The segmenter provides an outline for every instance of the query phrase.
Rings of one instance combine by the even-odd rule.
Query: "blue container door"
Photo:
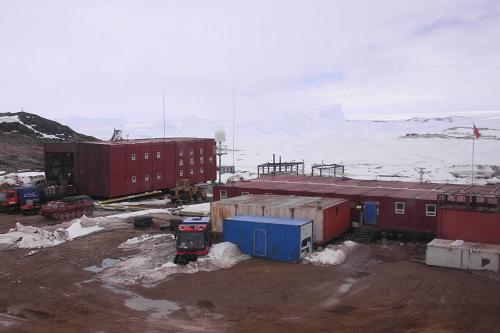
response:
[[[374,225],[377,223],[377,219],[378,203],[376,202],[365,202],[364,205],[364,220],[365,224]]]
[[[254,229],[254,255],[257,256],[267,256],[267,230],[259,229]]]

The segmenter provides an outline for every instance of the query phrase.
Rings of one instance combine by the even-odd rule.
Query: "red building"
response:
[[[221,185],[214,188],[214,200],[227,197],[233,197],[245,194],[271,194],[313,196],[350,199],[351,205],[351,220],[362,225],[371,225],[390,230],[437,234],[438,228],[438,194],[453,191],[462,191],[466,193],[500,194],[500,186],[488,186],[406,182],[393,181],[360,180],[341,178],[334,178],[307,176],[293,176],[277,175],[275,176],[264,176],[260,178]],[[500,221],[496,216],[496,223],[500,226]]]
[[[79,193],[108,198],[150,191],[167,189],[175,187],[177,179],[188,179],[195,183],[199,183],[216,180],[215,140],[206,138],[167,138],[165,139],[154,139],[90,142],[45,144],[45,168],[47,181],[62,184],[68,183],[76,185]]]

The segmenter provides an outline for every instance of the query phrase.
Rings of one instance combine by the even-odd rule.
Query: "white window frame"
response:
[[[437,214],[437,205],[435,204],[426,204],[426,216],[433,217],[435,217]],[[434,207],[434,209],[433,211],[429,211],[429,207]]]
[[[200,156],[200,164],[204,164],[204,156]]]
[[[179,156],[182,157],[183,155],[183,149],[180,149],[179,152]]]
[[[158,151],[156,153],[156,158],[159,159],[161,158],[161,153],[162,152]]]
[[[194,150],[195,149],[191,148],[189,150],[189,155],[192,156],[194,155]]]
[[[190,175],[194,175],[194,170],[192,167],[190,170]]]
[[[147,152],[144,153],[144,158],[145,160],[149,159],[149,153]]]
[[[150,179],[149,174],[145,174],[144,178],[145,182],[149,182]]]
[[[209,156],[209,163],[212,163],[213,159],[213,157],[211,156]]]
[[[405,213],[405,202],[395,202],[395,214],[400,215],[404,215]],[[398,204],[402,204],[402,209],[398,209]]]
[[[137,181],[136,176],[131,176],[131,181],[132,183],[136,183]]]
[[[159,180],[161,179],[161,173],[157,173],[156,175],[156,179]]]
[[[190,157],[189,164],[192,165],[194,164],[194,158],[192,157]]]
[[[183,166],[184,164],[183,160],[181,160],[183,159],[179,160],[179,166]]]
[[[202,147],[200,147],[200,155],[203,155],[204,153],[204,148]]]
[[[227,199],[227,190],[220,190],[220,199]]]
[[[203,174],[204,172],[204,171],[203,167],[200,167],[200,174]]]
[[[136,160],[136,155],[137,154],[133,153],[131,155],[131,160],[134,161]]]
[[[179,176],[181,176],[182,178],[183,174],[183,170],[181,170],[183,169],[179,170]]]

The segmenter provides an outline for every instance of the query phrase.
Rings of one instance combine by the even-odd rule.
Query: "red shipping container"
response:
[[[480,211],[445,208],[438,209],[438,237],[443,239],[456,240],[461,240],[471,242],[478,242],[490,244],[500,244],[500,212],[484,212]]]

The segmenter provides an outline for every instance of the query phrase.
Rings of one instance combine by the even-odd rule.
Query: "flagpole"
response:
[[[472,139],[473,144],[472,151],[472,161],[471,178],[471,185],[475,184],[474,183],[474,148],[475,140],[474,135]]]

